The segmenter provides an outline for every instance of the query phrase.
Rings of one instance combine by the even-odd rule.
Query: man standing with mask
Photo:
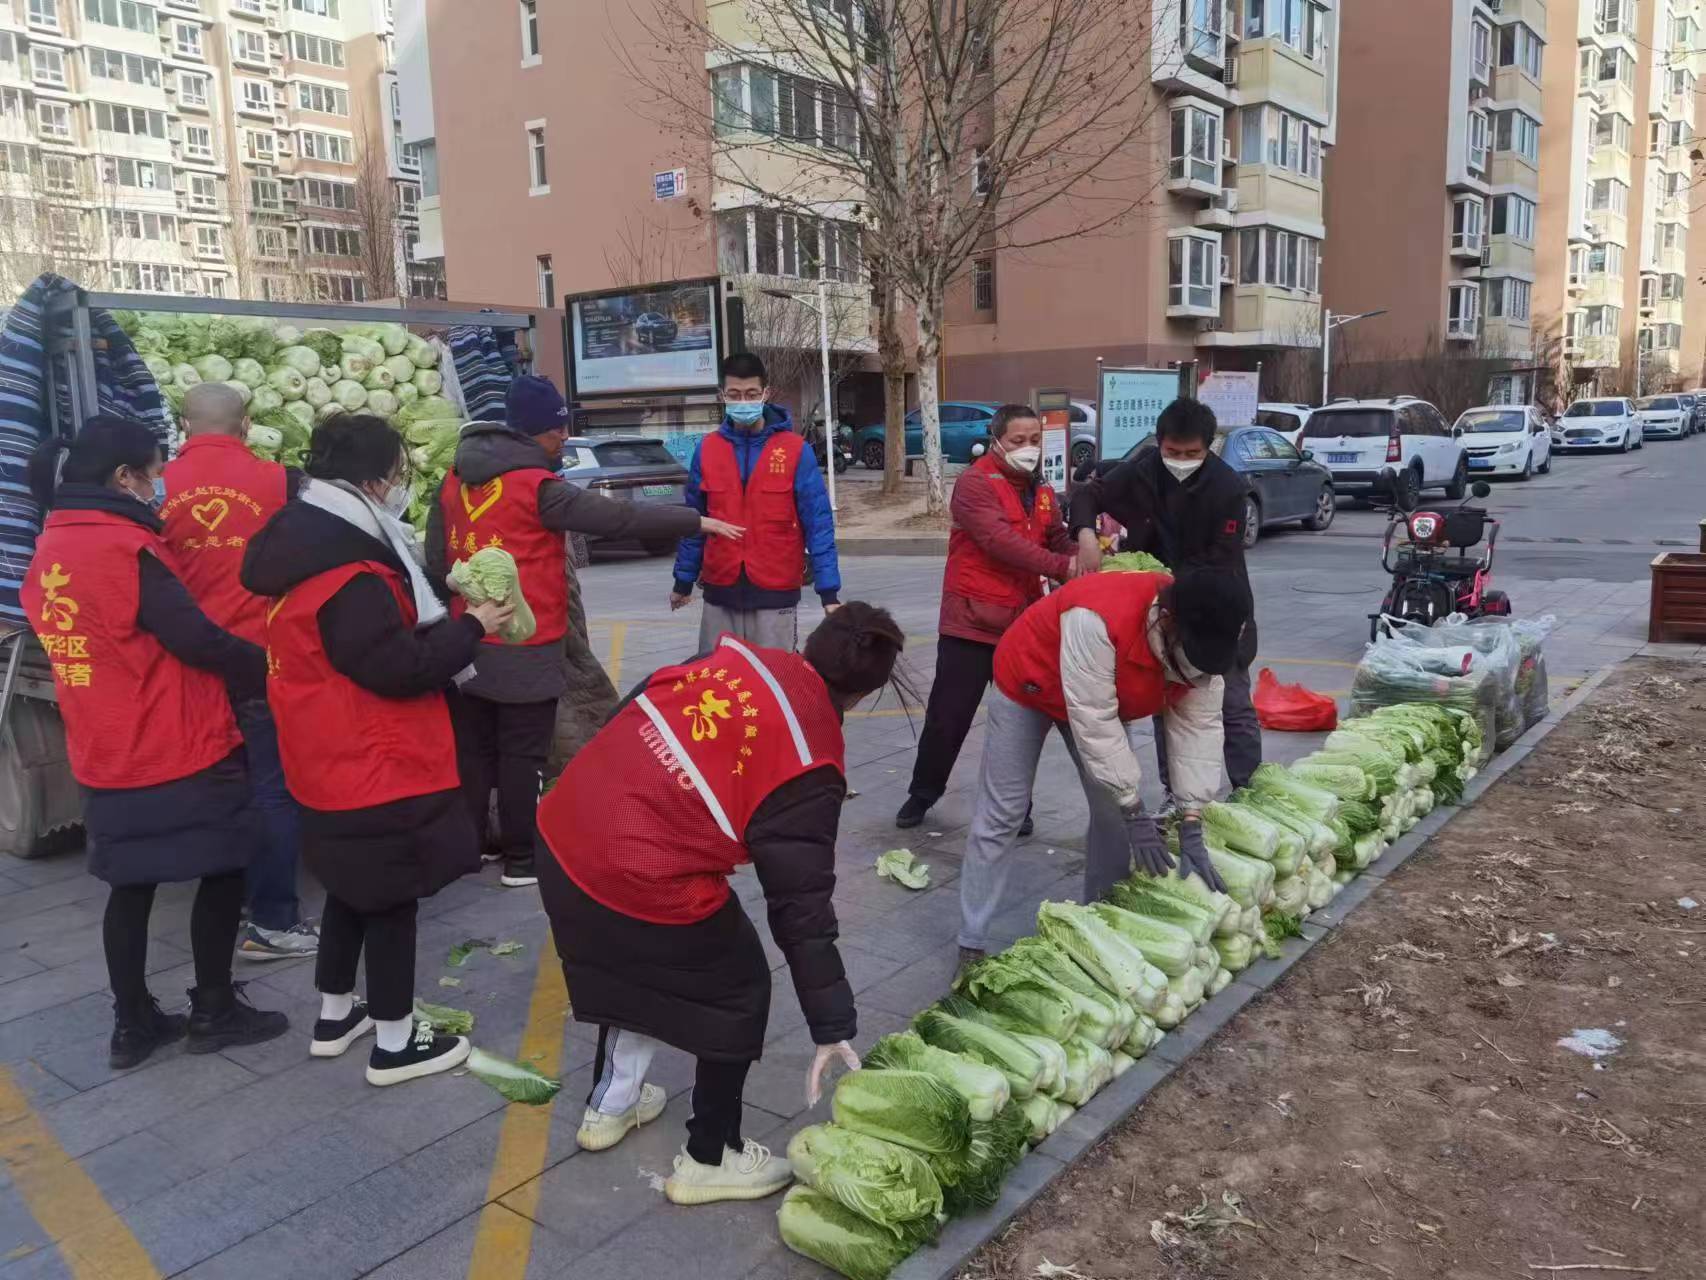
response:
[[[797,611],[809,553],[815,588],[827,614],[837,609],[840,580],[832,512],[822,472],[806,442],[794,432],[788,411],[771,402],[763,361],[748,352],[725,357],[720,370],[725,415],[718,430],[700,440],[691,462],[685,501],[699,512],[747,530],[739,541],[685,537],[678,546],[670,604],[674,611],[688,604],[695,582],[702,584],[704,603],[696,652],[708,651],[725,632],[759,645],[793,651],[798,641]]]
[[[1096,474],[1073,490],[1069,522],[1078,541],[1080,572],[1095,572],[1102,559],[1096,533],[1097,516],[1106,514],[1125,527],[1124,550],[1149,552],[1176,573],[1197,568],[1226,572],[1249,594],[1243,542],[1244,502],[1249,486],[1235,470],[1212,451],[1217,425],[1213,410],[1199,401],[1179,399],[1167,406],[1157,421],[1156,446]],[[1235,663],[1224,672],[1225,702],[1223,710],[1226,772],[1232,788],[1245,786],[1262,759],[1261,731],[1251,700],[1250,665],[1256,655],[1257,633],[1253,616],[1239,641]],[[1157,721],[1155,737],[1160,777],[1172,798],[1166,737]]]
[[[952,524],[942,592],[935,672],[907,799],[895,817],[897,828],[916,828],[941,796],[991,679],[997,642],[1028,605],[1041,598],[1043,578],[1066,581],[1077,568],[1057,494],[1037,477],[1041,454],[1042,424],[1033,408],[1009,403],[996,410],[990,429],[992,448],[957,477],[951,501]],[[1018,834],[1029,836],[1031,823],[1028,812]]]
[[[515,557],[521,589],[537,621],[534,637],[514,646],[489,635],[475,662],[475,673],[450,702],[462,785],[477,830],[485,831],[492,788],[497,791],[503,885],[513,887],[532,885],[535,812],[553,732],[557,701],[568,685],[563,641],[569,625],[569,590],[566,534],[573,532],[609,538],[648,540],[710,533],[738,539],[739,529],[678,507],[617,502],[559,479],[560,455],[572,421],[564,399],[547,378],[523,375],[512,383],[506,398],[506,422],[473,422],[463,428],[454,463],[429,514],[426,553],[430,581],[440,588],[451,567],[484,547],[501,547]],[[453,616],[466,610],[460,596],[448,596]]]

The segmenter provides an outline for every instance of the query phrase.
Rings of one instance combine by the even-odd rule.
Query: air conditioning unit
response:
[[[1234,213],[1238,211],[1240,204],[1240,195],[1237,188],[1223,188],[1214,201],[1216,207],[1230,213]]]
[[[1223,322],[1218,316],[1211,318],[1205,318],[1200,321],[1199,328],[1199,332],[1205,333],[1222,331],[1223,327]]]
[[[1482,247],[1481,252],[1480,263],[1483,268],[1487,268],[1491,266],[1491,245]]]
[[[1232,255],[1223,252],[1220,256],[1220,282],[1226,284],[1234,282],[1234,269]]]
[[[1234,162],[1236,158],[1234,150],[1233,140],[1229,137],[1223,137],[1222,142],[1222,156],[1223,162],[1229,163]]]
[[[1240,55],[1228,53],[1225,59],[1222,75],[1223,83],[1228,86],[1235,86],[1239,78]]]

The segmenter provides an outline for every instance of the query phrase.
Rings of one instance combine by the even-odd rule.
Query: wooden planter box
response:
[[[1683,553],[1665,552],[1655,557],[1651,564],[1651,591],[1648,641],[1656,643],[1706,642],[1706,553]]]

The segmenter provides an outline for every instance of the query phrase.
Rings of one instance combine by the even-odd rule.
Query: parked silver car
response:
[[[685,500],[685,487],[689,478],[687,468],[657,439],[635,435],[572,437],[565,441],[559,475],[566,480],[616,500],[650,504],[681,505]],[[647,541],[641,545],[649,555],[673,554],[676,545],[673,539]]]

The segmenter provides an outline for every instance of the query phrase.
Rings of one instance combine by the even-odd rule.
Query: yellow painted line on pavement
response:
[[[538,1177],[547,1157],[555,1100],[541,1107],[510,1103],[505,1114],[475,1241],[467,1271],[470,1280],[523,1280],[527,1269],[539,1191]],[[518,1051],[518,1059],[550,1077],[560,1075],[570,1001],[553,942],[548,938],[541,946],[526,1022]],[[627,624],[619,621],[611,624],[608,655],[603,663],[613,684],[620,684]]]
[[[74,1280],[159,1280],[160,1275],[147,1253],[92,1180],[64,1150],[4,1067],[0,1067],[0,1163],[37,1223],[57,1247],[61,1261]]]

